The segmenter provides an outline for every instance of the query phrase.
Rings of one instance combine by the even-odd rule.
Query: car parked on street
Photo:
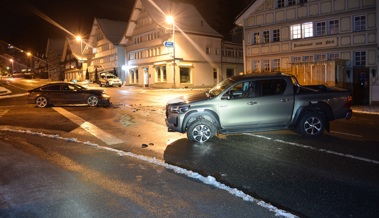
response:
[[[100,87],[104,86],[108,87],[109,86],[116,86],[120,87],[122,86],[122,82],[121,79],[120,79],[113,74],[109,73],[100,73],[99,81],[99,85]]]
[[[165,120],[169,131],[173,131],[183,133],[187,132],[188,139],[199,142],[205,142],[218,133],[224,134],[291,129],[306,137],[317,137],[322,135],[324,130],[329,131],[330,127],[329,122],[338,119],[349,119],[352,115],[351,105],[352,98],[349,92],[344,89],[322,85],[301,86],[295,76],[281,73],[255,74],[235,76],[227,79],[217,85],[208,92],[179,97],[168,102],[166,106],[166,116]]]
[[[63,82],[58,82],[56,83],[50,83],[27,91],[27,103],[32,104],[36,104],[36,106],[42,108],[46,107],[50,105],[66,105],[85,104],[92,107],[99,106],[110,106],[110,97],[105,92],[105,90],[95,89],[86,88],[80,85],[71,83]]]

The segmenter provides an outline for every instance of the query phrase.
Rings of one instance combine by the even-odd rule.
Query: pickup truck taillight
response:
[[[350,96],[352,95],[348,96],[346,101],[344,105],[345,108],[350,108],[352,104],[352,96]]]

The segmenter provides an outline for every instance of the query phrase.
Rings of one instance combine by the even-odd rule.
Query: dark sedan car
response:
[[[49,105],[56,105],[79,104],[86,104],[89,106],[106,106],[110,105],[110,96],[106,95],[104,90],[96,89],[89,89],[79,85],[70,83],[60,82],[62,83],[50,83],[27,91],[27,103],[34,104],[38,107],[46,107]]]

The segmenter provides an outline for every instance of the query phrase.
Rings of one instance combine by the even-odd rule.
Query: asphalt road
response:
[[[67,114],[73,114],[112,134],[116,138],[124,142],[110,146],[113,148],[157,158],[167,163],[200,173],[205,176],[210,175],[223,183],[280,208],[302,217],[376,217],[379,212],[379,182],[377,177],[379,170],[378,128],[379,116],[367,114],[355,114],[351,120],[332,122],[332,132],[318,139],[309,140],[290,131],[281,131],[253,134],[223,135],[201,145],[189,142],[183,134],[167,132],[163,122],[165,101],[175,96],[200,90],[158,90],[133,87],[105,88],[112,97],[113,108],[65,107],[59,112],[53,108],[39,109],[31,105],[24,105],[22,98],[14,98],[0,101],[0,108],[3,112],[0,125],[20,129],[30,129],[63,136],[78,138],[82,141],[88,141],[107,146],[102,137],[95,137],[72,122]]]

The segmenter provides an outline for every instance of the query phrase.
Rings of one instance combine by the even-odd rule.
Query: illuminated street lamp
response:
[[[83,41],[81,36],[76,36],[76,41],[80,42],[80,47],[81,55],[83,55],[82,42]]]
[[[14,70],[14,60],[12,59],[8,60],[11,62],[11,69],[12,67],[11,72],[12,77],[13,76]]]
[[[175,63],[175,22],[173,16],[168,16],[166,17],[166,21],[168,24],[172,24],[172,28],[173,32],[172,36],[173,48],[173,77],[174,87],[176,87],[176,83],[175,78],[176,74],[175,69],[176,68]]]

